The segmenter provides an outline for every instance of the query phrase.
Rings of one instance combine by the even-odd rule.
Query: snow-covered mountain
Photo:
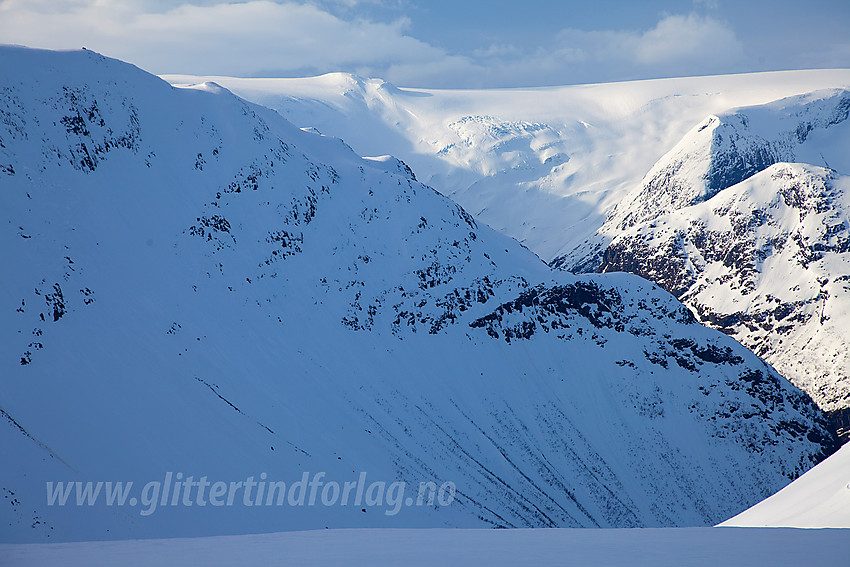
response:
[[[648,172],[642,184],[618,206],[594,237],[555,264],[578,271],[628,271],[650,279],[680,298],[703,322],[735,337],[809,394],[828,412],[850,409],[850,366],[847,318],[850,311],[850,189],[848,149],[850,145],[850,90],[819,92],[706,118]]]
[[[655,285],[626,274],[577,276],[551,269],[522,245],[475,221],[465,210],[422,183],[394,157],[362,159],[341,141],[297,128],[271,110],[248,103],[212,82],[181,90],[129,65],[87,51],[58,53],[6,47],[0,57],[0,262],[3,266],[0,353],[2,536],[13,541],[195,535],[350,526],[644,526],[709,524],[724,520],[778,490],[833,450],[834,440],[814,403],[733,339],[699,325],[686,307]],[[226,482],[260,478],[289,483],[319,471],[340,484],[364,474],[377,481],[453,482],[458,490],[451,506],[407,506],[392,516],[373,506],[220,506],[163,505],[143,516],[138,505],[49,506],[44,498],[48,481],[134,481],[138,487],[171,473]]]
[[[846,151],[850,143],[850,130],[846,123],[850,109],[850,90],[838,89],[813,92],[761,105],[709,116],[696,125],[651,168],[637,188],[621,200],[594,236],[568,254],[554,259],[552,264],[578,273],[599,265],[605,246],[623,231],[637,224],[651,221],[667,213],[708,200],[719,192],[745,180],[772,165],[781,162],[802,162],[836,169],[842,172],[850,171],[850,162]]]
[[[847,321],[850,310],[850,178],[826,169],[799,164],[778,163],[700,204],[684,208],[630,228],[615,237],[605,251],[601,271],[631,271],[652,280],[679,297],[697,313],[700,320],[731,335],[772,364],[783,375],[812,395],[825,410],[832,411],[850,406],[850,392]]]
[[[761,106],[743,109],[721,116],[710,116],[700,123],[650,171],[637,194],[618,205],[612,220],[620,230],[710,198],[722,190],[730,187],[779,162],[806,162],[829,167],[830,163],[844,171],[850,163],[845,151],[850,139],[850,131],[843,125],[850,113],[850,91],[841,89],[833,91],[819,91]]]
[[[565,255],[597,231],[613,208],[640,183],[645,174],[700,120],[735,107],[757,105],[823,88],[850,87],[850,70],[820,70],[669,79],[590,85],[517,89],[463,90],[401,89],[380,79],[367,79],[340,73],[301,79],[245,79],[225,77],[165,76],[173,84],[220,83],[240,96],[276,110],[299,127],[314,127],[325,134],[343,138],[361,155],[394,154],[412,167],[421,180],[457,201],[477,219],[518,240],[547,261]]]
[[[693,281],[698,274],[679,271],[679,256],[664,256],[670,245],[654,251],[663,264],[644,265],[623,255],[623,246],[636,241],[622,233],[635,225],[698,203],[778,162],[800,162],[849,174],[847,114],[850,71],[799,71],[552,88],[463,91],[399,89],[382,81],[337,74],[309,79],[251,79],[215,78],[245,97],[272,107],[300,125],[314,125],[368,153],[396,152],[427,181],[501,232],[515,237],[556,267],[579,273],[600,270],[606,250],[619,255],[605,270],[628,270],[649,278],[681,296],[686,291],[671,285],[670,278]],[[826,261],[760,275],[760,291],[731,306],[726,304],[727,294],[704,289],[699,304],[689,302],[704,322],[730,333],[766,358],[831,412],[847,406],[847,347],[839,313],[843,312],[843,264]],[[837,235],[825,235],[826,227],[815,228],[803,246],[834,257]],[[779,297],[787,297],[792,304],[777,314],[786,324],[746,322],[742,319],[765,319],[763,304]],[[817,304],[836,313],[828,323],[812,316]],[[797,326],[793,340],[774,331],[775,327],[787,332],[790,320],[809,321]],[[829,203],[834,210],[822,218],[844,219],[841,203]],[[736,233],[750,244],[764,239],[739,228]],[[829,297],[818,295],[826,278],[836,287]],[[765,203],[750,203],[736,213],[745,217]],[[795,234],[796,228],[785,222],[775,236]],[[169,76],[174,83],[199,82],[199,77]],[[836,423],[850,426],[850,418],[840,413],[832,415]],[[729,270],[710,277],[736,278]],[[773,294],[774,285],[786,292]]]

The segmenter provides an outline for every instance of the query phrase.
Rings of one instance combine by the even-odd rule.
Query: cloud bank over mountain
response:
[[[850,43],[839,37],[818,53],[818,62],[808,61],[805,50],[780,47],[798,35],[807,35],[805,23],[797,23],[799,34],[775,33],[777,46],[764,56],[765,40],[760,34],[750,33],[753,24],[785,28],[766,17],[763,22],[733,21],[713,3],[700,2],[682,12],[663,11],[667,2],[654,2],[644,11],[652,15],[639,21],[624,20],[632,8],[622,7],[606,20],[582,18],[581,8],[552,7],[551,22],[546,22],[545,8],[532,2],[516,20],[497,25],[488,19],[487,6],[465,6],[452,23],[444,16],[434,16],[438,9],[412,0],[393,2],[372,1],[296,2],[252,1],[80,0],[40,1],[0,0],[0,37],[4,42],[56,49],[74,49],[82,46],[132,62],[155,73],[183,73],[238,76],[304,76],[339,71],[382,77],[405,86],[478,87],[566,84],[656,77],[723,73],[794,67],[850,64]],[[825,9],[832,19],[842,20],[842,12]],[[459,24],[469,33],[448,35]],[[823,34],[829,37],[831,26],[824,26]],[[463,34],[466,38],[446,39]]]

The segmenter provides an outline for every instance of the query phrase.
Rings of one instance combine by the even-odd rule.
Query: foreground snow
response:
[[[782,527],[817,528],[823,527],[850,528],[850,444],[846,444],[832,456],[774,495],[722,524],[723,526]]]
[[[850,554],[850,532],[843,530],[812,530],[733,528],[684,528],[680,529],[625,529],[451,530],[447,529],[375,530],[361,529],[313,531],[187,539],[144,540],[56,544],[0,545],[0,561],[17,566],[60,565],[93,567],[98,565],[147,566],[195,565],[216,566],[314,565],[355,567],[361,565],[406,565],[410,567],[430,565],[558,565],[701,566],[736,565],[781,567],[807,565],[816,553],[820,565],[841,565]]]

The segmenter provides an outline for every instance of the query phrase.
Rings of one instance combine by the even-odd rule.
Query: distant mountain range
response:
[[[476,91],[436,91],[396,88],[384,82],[334,74],[311,79],[217,79],[239,94],[271,106],[300,125],[312,125],[329,134],[342,136],[359,151],[381,153],[391,150],[412,165],[420,177],[459,202],[481,220],[518,239],[555,267],[578,273],[625,271],[650,279],[682,300],[701,322],[728,333],[768,361],[831,414],[833,429],[850,426],[850,364],[847,340],[848,214],[846,192],[850,135],[848,124],[850,71],[799,71],[550,88]],[[192,83],[197,78],[173,76],[171,82]]]

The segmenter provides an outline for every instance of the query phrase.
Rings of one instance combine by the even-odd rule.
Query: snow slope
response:
[[[56,565],[93,567],[121,565],[126,567],[156,565],[164,567],[185,565],[265,567],[270,564],[340,566],[430,566],[436,564],[450,566],[486,565],[495,567],[521,565],[558,566],[563,565],[653,567],[744,565],[751,567],[797,567],[811,563],[814,555],[820,565],[843,565],[850,554],[850,539],[846,530],[809,530],[737,528],[682,528],[678,529],[602,530],[558,529],[534,530],[364,530],[331,530],[206,538],[59,544],[0,545],[0,560],[17,567]]]
[[[833,455],[776,494],[721,524],[721,526],[729,526],[823,528],[850,528],[850,445],[846,445]]]
[[[361,155],[394,154],[410,165],[422,180],[457,201],[476,217],[503,233],[513,236],[547,261],[566,254],[597,231],[616,204],[639,184],[647,171],[695,125],[706,117],[740,106],[750,106],[826,88],[850,87],[850,70],[781,72],[525,89],[459,90],[400,89],[382,80],[338,74],[302,79],[249,79],[218,77],[164,76],[170,83],[187,84],[216,81],[245,98],[275,109],[293,123],[344,139]]]
[[[729,517],[778,490],[820,460],[835,445],[822,415],[810,399],[732,339],[698,324],[683,305],[654,285],[628,274],[575,276],[551,269],[520,244],[479,223],[392,158],[361,159],[341,141],[296,128],[273,111],[246,102],[212,82],[180,90],[138,69],[87,51],[58,53],[7,47],[0,50],[0,299],[0,359],[2,539],[23,541],[193,536],[332,527],[508,527],[708,525]],[[450,506],[404,506],[396,516],[376,505],[248,506],[164,505],[148,516],[136,505],[47,505],[46,482],[133,481],[137,488],[171,473],[227,483],[260,477],[289,483],[318,471],[339,484],[365,475],[379,482],[454,482],[457,496]]]

